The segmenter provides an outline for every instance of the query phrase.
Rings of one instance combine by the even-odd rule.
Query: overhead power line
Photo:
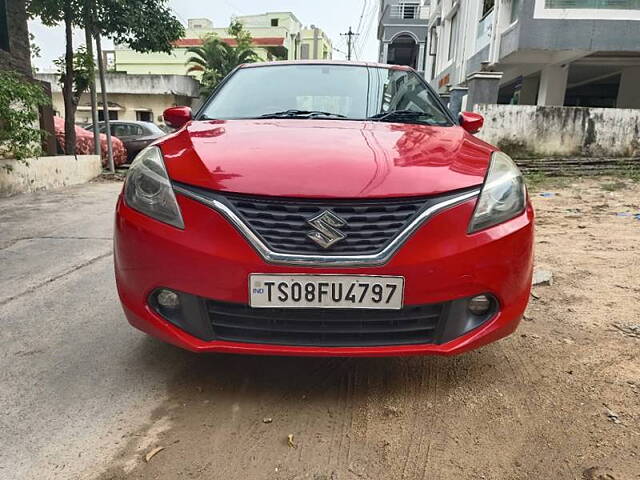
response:
[[[364,12],[363,21],[357,33],[361,34],[354,43],[354,53],[357,59],[361,56],[362,50],[367,43],[370,36],[372,26],[377,15],[377,7],[375,2],[372,2],[367,5],[368,9]]]
[[[343,50],[339,49],[334,46],[332,46],[332,48],[333,50],[342,54],[346,56],[347,54],[348,53]]]
[[[361,32],[361,27],[363,18],[366,10],[367,4],[367,0],[363,0],[362,10],[359,18],[358,25],[356,29],[356,32],[359,33]]]

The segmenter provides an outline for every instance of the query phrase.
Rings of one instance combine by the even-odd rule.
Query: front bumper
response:
[[[117,286],[126,316],[133,326],[157,338],[195,352],[214,352],[287,355],[377,356],[461,353],[504,337],[515,330],[527,305],[530,291],[533,254],[533,211],[530,206],[517,218],[475,234],[467,234],[468,223],[475,205],[475,198],[440,213],[419,228],[385,265],[360,268],[306,267],[267,264],[237,230],[219,213],[189,198],[177,195],[186,228],[180,230],[151,219],[127,207],[120,197],[117,206],[115,236],[115,265]],[[305,346],[231,341],[192,335],[160,315],[149,302],[150,295],[161,286],[204,299],[242,306],[248,303],[247,279],[250,273],[339,274],[392,275],[405,277],[404,304],[410,306],[443,304],[454,305],[469,297],[486,293],[495,297],[498,308],[487,321],[465,334],[442,342],[387,345],[360,343],[356,346]]]

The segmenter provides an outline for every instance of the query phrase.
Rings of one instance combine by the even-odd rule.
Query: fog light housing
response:
[[[479,296],[472,297],[469,301],[468,308],[470,312],[474,315],[478,316],[482,316],[488,313],[491,308],[492,304],[491,299],[486,295],[477,295]]]
[[[157,294],[156,298],[159,306],[163,308],[172,309],[176,309],[180,307],[180,298],[177,293],[167,289],[161,289]]]
[[[213,331],[206,302],[203,298],[180,291],[175,291],[164,287],[160,287],[149,293],[148,302],[149,307],[166,320],[175,326],[183,330],[193,336],[202,340],[209,341],[214,339]]]

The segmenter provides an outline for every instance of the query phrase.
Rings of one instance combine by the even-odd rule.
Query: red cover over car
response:
[[[78,126],[75,127],[76,137],[76,153],[82,155],[89,155],[94,153],[94,144],[93,133],[86,130]],[[122,141],[117,138],[112,136],[112,145],[114,164],[118,166],[126,163],[127,157],[127,151]],[[65,137],[65,132],[64,119],[60,117],[54,116],[54,122],[56,138],[60,149],[64,151]],[[107,152],[107,138],[105,134],[100,134],[101,150],[101,155],[103,166],[107,166],[108,159]]]

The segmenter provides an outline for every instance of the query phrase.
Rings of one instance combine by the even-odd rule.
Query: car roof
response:
[[[280,60],[278,61],[262,62],[248,63],[240,65],[239,68],[258,68],[268,66],[299,65],[325,65],[348,66],[373,67],[397,70],[402,70],[413,71],[411,67],[404,65],[399,65],[385,64],[374,62],[346,61],[347,60]]]
[[[156,125],[152,122],[143,121],[123,120],[109,120],[109,124],[111,125],[116,124],[133,124],[137,125],[144,126],[151,124],[152,125]],[[103,124],[105,123],[104,119],[103,121],[99,121],[98,124]]]

